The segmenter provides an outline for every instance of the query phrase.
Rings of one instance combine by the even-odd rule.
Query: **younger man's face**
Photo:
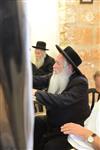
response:
[[[100,76],[97,76],[95,79],[95,86],[98,88],[100,88]]]

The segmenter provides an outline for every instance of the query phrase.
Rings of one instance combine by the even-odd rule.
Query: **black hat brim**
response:
[[[34,48],[44,50],[48,50],[50,49],[45,49],[40,47],[32,46]]]
[[[72,60],[65,52],[65,51],[61,49],[57,44],[56,47],[59,52],[59,54],[60,52],[71,65],[72,63],[72,65],[75,70],[76,71],[81,74],[83,74],[81,72]]]

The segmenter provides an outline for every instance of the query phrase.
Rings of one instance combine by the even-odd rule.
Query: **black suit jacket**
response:
[[[33,76],[36,75],[45,75],[51,73],[53,70],[53,66],[55,62],[53,58],[46,54],[46,56],[44,60],[44,64],[39,68],[36,67],[35,64],[32,64],[32,72]]]
[[[88,117],[90,113],[90,109],[88,103],[88,83],[86,78],[82,75],[81,75],[74,73],[70,78],[69,82],[65,90],[60,94],[54,94],[43,91],[37,91],[36,93],[36,97],[39,102],[46,106],[47,110],[47,114],[49,125],[50,125],[54,128],[58,128],[59,127],[65,123],[72,122],[76,123],[83,124],[84,120]],[[38,78],[34,78],[33,82],[34,88],[38,88],[39,87],[40,89],[45,88],[47,87],[49,83],[50,75],[42,77]]]

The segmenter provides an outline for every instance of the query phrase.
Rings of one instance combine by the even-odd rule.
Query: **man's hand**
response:
[[[37,91],[37,89],[32,89],[32,95],[34,96]]]
[[[88,137],[93,134],[92,131],[89,130],[84,127],[81,126],[81,125],[73,123],[67,123],[62,126],[61,127],[61,132],[63,132],[65,134],[74,134],[74,135],[82,137],[84,140],[87,140]]]

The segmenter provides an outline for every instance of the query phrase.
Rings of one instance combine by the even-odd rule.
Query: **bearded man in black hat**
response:
[[[33,82],[34,88],[38,88],[38,87],[42,89],[48,87],[48,91],[44,91],[33,89],[33,93],[38,101],[40,103],[46,106],[47,114],[46,116],[42,117],[37,117],[35,118],[35,122],[34,139],[35,137],[34,146],[34,150],[63,150],[67,149],[66,150],[70,149],[70,145],[67,142],[67,136],[60,132],[60,126],[64,124],[65,123],[72,122],[77,123],[83,125],[84,120],[88,117],[90,113],[90,109],[88,103],[88,82],[86,78],[81,72],[78,68],[82,61],[80,57],[75,51],[74,49],[69,46],[62,50],[57,44],[56,47],[59,52],[58,56],[56,57],[54,66],[53,67],[53,74],[48,76],[43,76],[39,78],[34,78]]]
[[[36,44],[36,46],[32,46],[34,49],[35,47],[35,58],[33,63],[32,61],[32,69],[33,75],[45,75],[51,73],[53,70],[54,59],[50,56],[47,54],[46,55],[46,51],[49,49],[46,49],[46,43],[42,41],[38,41]]]

